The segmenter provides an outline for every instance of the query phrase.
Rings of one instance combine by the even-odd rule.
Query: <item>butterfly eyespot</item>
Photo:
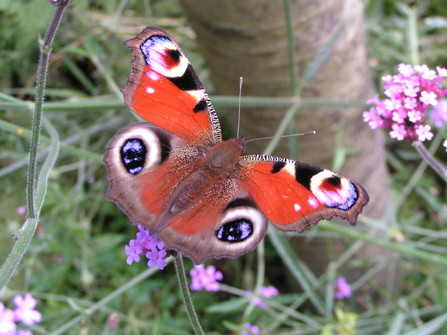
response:
[[[121,160],[124,166],[128,173],[135,175],[139,173],[143,168],[145,164],[147,151],[146,147],[143,141],[139,139],[128,139],[122,146],[120,152],[121,156]]]
[[[332,208],[337,208],[346,211],[350,209],[356,202],[359,196],[356,187],[347,179],[333,174],[331,171],[324,170],[311,178],[311,190],[318,199],[321,202],[326,206]]]
[[[241,218],[243,219],[239,219],[225,223],[216,231],[216,236],[220,241],[227,242],[239,242],[243,241],[249,237],[253,234],[253,225],[251,221],[245,218]]]
[[[181,54],[178,50],[174,49],[175,50],[168,50],[167,53],[169,55],[173,62],[177,63],[179,62],[181,58]]]

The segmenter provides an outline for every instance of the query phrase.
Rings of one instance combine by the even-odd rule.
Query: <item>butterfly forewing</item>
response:
[[[134,56],[132,71],[129,76],[128,81],[122,90],[126,105],[137,114],[149,122],[169,131],[191,143],[196,143],[200,145],[214,143],[221,141],[221,132],[218,117],[199,79],[188,60],[178,46],[167,33],[158,28],[148,27],[133,39],[127,41],[125,45],[130,48]]]
[[[240,158],[245,171],[242,183],[251,195],[256,203],[267,217],[277,228],[287,231],[301,231],[323,219],[330,219],[335,216],[345,219],[355,225],[358,215],[363,207],[369,200],[367,193],[360,185],[342,176],[331,171],[291,160],[275,157],[260,155],[251,155]],[[260,189],[259,185],[265,186]]]

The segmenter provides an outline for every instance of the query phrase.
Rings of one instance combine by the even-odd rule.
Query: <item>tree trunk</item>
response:
[[[181,4],[197,36],[197,42],[210,70],[210,75],[219,93],[223,95],[238,95],[238,77],[244,77],[243,96],[286,97],[291,96],[285,10],[282,1],[260,0],[243,1],[227,0],[212,1],[206,0],[180,0]],[[302,97],[344,100],[365,100],[373,96],[370,84],[363,25],[363,8],[359,0],[335,0],[321,1],[292,0],[292,12],[298,71],[298,83],[307,66],[332,37],[341,23],[345,25],[344,29],[329,57],[303,91]],[[372,198],[363,213],[369,217],[381,219],[384,215],[388,194],[387,188],[388,178],[384,155],[384,138],[380,131],[372,131],[362,120],[362,108],[328,107],[301,108],[295,120],[297,133],[316,130],[316,135],[299,137],[299,161],[331,169],[337,132],[342,132],[341,146],[353,149],[355,153],[347,158],[340,172],[362,184]],[[284,116],[285,110],[243,108],[241,133],[248,138],[271,136]],[[296,245],[297,249],[305,247],[312,260],[307,263],[319,273],[325,270],[328,252],[312,252],[312,243],[305,245],[300,237]],[[249,143],[247,150],[251,153],[261,153],[266,144],[263,140]],[[373,246],[364,247],[363,254],[377,254],[380,250]],[[288,158],[287,146],[283,145],[275,154]],[[315,242],[318,249],[322,244],[321,240]],[[304,254],[301,249],[300,256]]]

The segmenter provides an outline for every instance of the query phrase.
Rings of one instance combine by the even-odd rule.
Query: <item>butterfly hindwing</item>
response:
[[[221,132],[218,117],[197,75],[188,60],[179,47],[165,31],[154,27],[148,27],[134,38],[124,43],[134,54],[133,67],[126,84],[122,90],[126,105],[144,119],[161,128],[165,129],[191,143],[195,143],[199,145],[214,143],[221,141]]]
[[[268,222],[266,218],[245,190],[239,188],[233,181],[227,180],[227,182],[219,181],[195,204],[177,215],[168,214],[162,218],[164,224],[155,234],[167,244],[169,248],[174,249],[189,257],[197,264],[203,263],[206,259],[228,257],[234,258],[251,251],[257,246],[266,233]],[[233,183],[234,188],[227,183]]]
[[[330,219],[335,216],[348,220],[351,224],[355,225],[357,217],[364,205],[368,202],[369,198],[365,190],[358,184],[342,176],[331,171],[291,160],[261,155],[241,156],[241,164],[246,172],[241,184],[248,190],[256,203],[270,221],[278,228],[285,231],[296,231],[301,232],[311,225],[315,224],[322,219]]]
[[[129,216],[133,223],[146,225],[152,233],[157,229],[157,219],[163,211],[171,195],[180,182],[197,168],[194,164],[197,160],[199,154],[196,148],[177,136],[165,130],[146,122],[141,122],[130,125],[120,130],[109,143],[104,160],[108,170],[108,176],[110,184],[107,196],[109,200],[113,201]]]

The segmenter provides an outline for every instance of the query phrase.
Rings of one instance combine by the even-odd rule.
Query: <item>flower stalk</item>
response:
[[[188,285],[184,267],[183,263],[183,259],[180,253],[179,253],[174,257],[174,261],[177,277],[181,291],[182,296],[186,307],[189,319],[194,331],[198,335],[202,335],[206,334],[203,331],[199,321],[197,317],[188,287]]]
[[[423,144],[422,142],[418,141],[413,143],[414,148],[415,147],[419,154],[429,166],[431,166],[436,173],[446,181],[447,181],[447,170],[434,158]]]

